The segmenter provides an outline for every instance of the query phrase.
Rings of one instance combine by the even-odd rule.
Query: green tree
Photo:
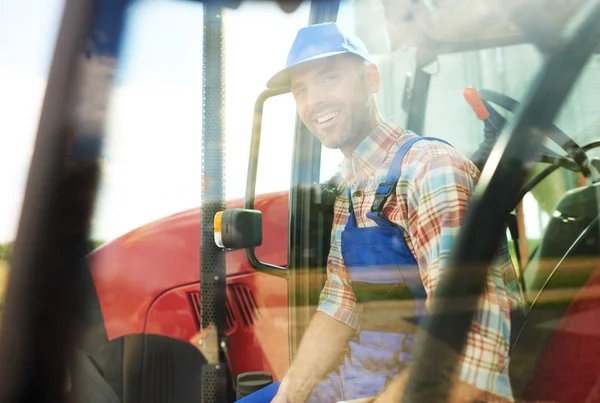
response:
[[[88,250],[87,252],[89,253],[93,251],[105,243],[101,240],[88,240]]]
[[[5,260],[9,260],[13,247],[13,242],[7,242],[9,243],[4,243],[0,244],[0,259]]]

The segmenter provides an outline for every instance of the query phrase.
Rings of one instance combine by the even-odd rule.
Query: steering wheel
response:
[[[465,90],[465,98],[478,117],[484,121],[485,127],[484,134],[485,140],[474,154],[472,158],[481,170],[487,159],[507,120],[490,104],[494,104],[514,114],[521,105],[518,101],[504,94],[495,91],[483,89],[478,92],[471,88]],[[584,149],[554,124],[550,124],[547,134],[549,138],[567,152],[570,158],[566,158],[558,154],[547,147],[543,145],[540,161],[555,164],[576,172],[580,172],[587,177],[590,175],[589,161]]]

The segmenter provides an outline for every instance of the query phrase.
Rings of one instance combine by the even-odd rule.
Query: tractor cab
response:
[[[0,400],[119,402],[232,402],[285,376],[318,303],[327,273],[334,203],[339,191],[339,167],[344,155],[323,146],[297,116],[293,97],[286,88],[265,89],[268,78],[282,67],[297,30],[308,24],[333,21],[365,42],[379,69],[382,84],[376,99],[384,117],[394,117],[416,135],[443,138],[477,165],[481,176],[430,314],[418,330],[413,367],[403,402],[445,401],[448,389],[443,380],[456,365],[456,356],[439,350],[439,339],[454,351],[461,351],[496,245],[506,236],[525,304],[512,319],[510,375],[513,394],[518,401],[589,402],[600,396],[600,336],[597,287],[600,256],[599,197],[600,95],[600,7],[597,1],[352,0],[338,1],[149,1],[66,0],[57,33],[10,270],[0,337]],[[457,296],[467,308],[460,316],[451,314]],[[102,245],[88,254],[84,246],[91,239],[101,239]],[[466,280],[460,268],[479,267]]]

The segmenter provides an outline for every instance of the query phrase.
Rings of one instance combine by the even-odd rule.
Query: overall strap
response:
[[[388,227],[393,225],[387,218],[383,216],[383,208],[389,198],[395,191],[397,183],[401,175],[401,164],[406,154],[416,142],[426,139],[439,141],[450,145],[446,140],[433,137],[416,137],[405,142],[397,151],[392,161],[386,177],[386,181],[379,184],[375,194],[374,202],[371,208],[371,212],[367,213],[367,217],[375,221],[380,226]]]
[[[350,188],[348,188],[347,194],[349,201],[349,217],[346,225],[345,228],[346,229],[352,228],[356,226],[356,219],[353,206]]]

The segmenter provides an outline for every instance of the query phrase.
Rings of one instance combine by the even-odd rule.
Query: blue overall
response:
[[[411,139],[402,145],[395,155],[384,183],[378,184],[373,205],[367,217],[375,222],[377,226],[362,228],[357,227],[349,189],[350,215],[342,235],[341,250],[346,268],[350,276],[353,291],[359,304],[373,303],[377,318],[361,317],[361,332],[350,341],[341,367],[316,386],[308,402],[333,402],[377,395],[392,380],[400,374],[410,357],[410,351],[419,318],[425,307],[426,292],[421,279],[417,263],[403,237],[404,229],[392,223],[382,214],[383,208],[389,197],[394,194],[401,171],[401,163],[406,153],[414,143],[425,138],[421,137]],[[409,303],[414,314],[403,320],[413,325],[391,331],[384,309],[377,309],[377,301],[382,302],[401,299],[403,304]],[[243,402],[269,402],[277,392],[278,382],[239,401]]]

